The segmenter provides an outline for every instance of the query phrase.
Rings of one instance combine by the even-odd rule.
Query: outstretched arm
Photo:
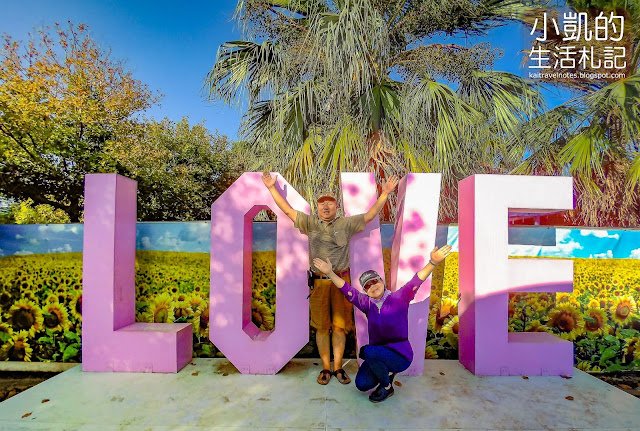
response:
[[[333,272],[331,263],[329,259],[323,260],[316,257],[313,262],[314,266],[329,277],[331,281],[335,284],[350,302],[357,308],[366,314],[369,312],[369,307],[370,305],[369,298],[366,294],[359,292],[352,286],[339,277]]]
[[[451,246],[446,245],[439,249],[436,246],[431,253],[429,263],[416,273],[412,279],[406,284],[396,291],[401,293],[400,295],[407,303],[414,299],[418,291],[424,280],[430,275],[437,265],[445,259],[451,252]]]
[[[449,245],[445,245],[440,249],[436,246],[430,254],[430,259],[428,264],[424,268],[417,272],[419,278],[424,281],[430,275],[437,265],[445,259],[451,252],[452,247]]]
[[[341,288],[344,286],[345,282],[342,278],[338,277],[332,270],[332,265],[329,259],[323,260],[318,258],[314,258],[313,262],[315,267],[329,277],[329,278],[336,287]]]
[[[365,213],[364,218],[365,223],[369,223],[371,221],[377,216],[384,206],[387,200],[390,193],[394,190],[397,185],[399,181],[398,177],[394,175],[387,181],[382,185],[382,192],[378,199],[372,207]]]
[[[277,176],[271,177],[270,172],[264,171],[262,177],[263,182],[270,192],[277,206],[295,223],[297,215],[297,211],[292,208],[282,196],[279,192],[275,187]]]

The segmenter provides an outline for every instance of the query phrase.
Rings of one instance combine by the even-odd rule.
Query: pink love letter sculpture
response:
[[[543,259],[508,259],[508,212],[546,212],[573,209],[572,177],[558,177],[485,175],[474,175],[459,182],[459,278],[461,298],[459,308],[459,346],[460,362],[475,375],[573,375],[573,343],[544,332],[524,333],[508,333],[508,292],[571,292],[573,288],[573,262],[569,260]]]
[[[395,291],[411,279],[415,273],[424,266],[435,243],[441,174],[412,173],[400,181],[398,188],[398,205],[390,271],[390,280],[387,284],[391,291]],[[367,225],[366,230],[353,236],[351,240],[351,277],[355,287],[362,291],[358,278],[366,270],[373,269],[383,276],[384,270],[381,248],[380,219],[376,218]],[[431,283],[430,276],[420,288],[409,309],[409,338],[414,354],[414,360],[404,375],[422,375],[424,367],[424,354],[426,341]],[[366,212],[376,201],[376,186],[374,173],[346,173],[341,175],[342,190],[345,215],[349,216]],[[363,313],[356,309],[356,322],[357,342],[360,346],[368,343],[367,321]]]
[[[123,372],[177,372],[192,359],[192,330],[190,324],[135,323],[135,284],[136,194],[137,183],[133,180],[114,174],[90,174],[85,177],[85,205],[83,271],[83,288],[82,365],[84,371]]]
[[[276,374],[309,341],[309,311],[307,298],[308,292],[306,271],[308,267],[308,238],[295,229],[293,223],[277,206],[261,178],[261,172],[243,174],[212,206],[210,313],[210,339],[240,372],[247,374]],[[253,217],[261,210],[269,208],[277,214],[276,310],[275,329],[269,332],[259,330],[251,320],[252,254]],[[278,175],[278,188],[292,208],[309,213],[309,205],[291,186]]]

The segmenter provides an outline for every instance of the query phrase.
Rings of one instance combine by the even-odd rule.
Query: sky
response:
[[[127,68],[133,72],[133,76],[164,95],[160,105],[149,110],[147,116],[159,120],[165,117],[177,122],[184,116],[189,116],[191,125],[205,120],[206,126],[236,140],[242,113],[239,109],[204,100],[202,93],[204,78],[215,62],[218,48],[223,42],[242,39],[242,33],[232,18],[237,1],[231,0],[177,2],[138,0],[134,1],[112,0],[89,1],[85,0],[33,0],[25,1],[7,0],[0,9],[0,33],[7,33],[17,40],[28,41],[28,35],[33,29],[71,21],[75,24],[87,23],[91,36],[104,48],[111,48],[113,57],[126,61]],[[504,55],[496,63],[495,69],[506,71],[523,76],[524,71],[520,66],[523,54],[521,50],[527,48],[528,33],[520,25],[509,25],[493,31],[487,36],[473,39],[439,38],[440,42],[461,44],[488,40],[492,46],[504,49]],[[552,107],[566,100],[570,96],[565,92],[552,90],[544,92],[548,105]]]

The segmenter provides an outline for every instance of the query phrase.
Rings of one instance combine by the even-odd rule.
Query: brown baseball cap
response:
[[[337,200],[335,194],[331,191],[324,191],[319,194],[317,198],[317,202],[319,202],[319,203],[325,200],[332,200],[337,202]]]

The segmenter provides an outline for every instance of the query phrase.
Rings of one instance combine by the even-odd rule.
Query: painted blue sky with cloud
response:
[[[640,230],[575,229],[546,227],[519,227],[510,229],[509,255],[549,257],[610,258],[631,258],[640,259]],[[83,224],[70,224],[68,225],[0,225],[0,256],[69,252],[81,252],[83,244]],[[137,224],[136,249],[141,250],[172,251],[210,253],[210,221],[200,222],[142,222]],[[276,243],[276,223],[256,222],[254,226],[254,251],[274,250]],[[457,252],[458,240],[458,226],[438,226],[437,244],[450,243]],[[382,225],[382,246],[390,249],[393,235],[393,225]]]

